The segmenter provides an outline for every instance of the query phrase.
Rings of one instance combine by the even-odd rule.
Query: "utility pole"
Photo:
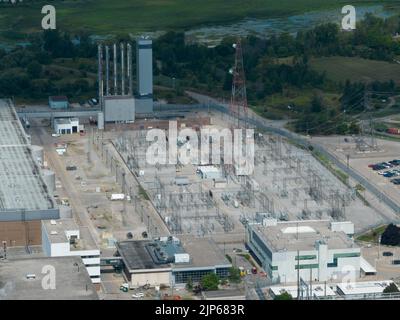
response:
[[[299,255],[299,250],[297,250],[297,300],[300,300],[300,267],[299,260],[300,262]]]

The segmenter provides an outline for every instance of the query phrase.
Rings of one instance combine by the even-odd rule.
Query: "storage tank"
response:
[[[52,196],[55,190],[55,173],[52,171],[47,169],[43,169],[42,172],[43,179],[47,186],[48,190]]]
[[[35,145],[33,145],[31,146],[32,156],[35,161],[36,161],[39,166],[42,166],[43,164],[44,156],[44,152],[43,147]]]

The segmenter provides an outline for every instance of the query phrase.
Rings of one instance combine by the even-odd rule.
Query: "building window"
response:
[[[349,253],[342,253],[334,254],[334,258],[338,258],[355,257],[360,257],[360,253],[358,252],[351,252]]]
[[[270,264],[269,263],[269,268],[273,271],[277,271],[278,270],[278,266],[273,266]]]
[[[319,265],[317,264],[305,264],[303,265],[296,265],[295,267],[296,271],[298,269],[314,269],[319,267]]]
[[[202,278],[206,275],[210,273],[215,273],[214,269],[209,269],[211,270],[201,270],[181,271],[174,271],[173,274],[175,278],[175,283],[187,283],[190,278],[193,282],[200,282]]]
[[[317,258],[317,256],[315,255],[298,255],[300,256],[296,256],[295,259],[296,260],[312,260]]]
[[[360,257],[360,253],[358,252],[351,252],[349,253],[342,253],[334,254],[333,257],[333,262],[327,264],[328,267],[333,268],[338,266],[337,262],[338,260],[338,258],[345,258],[356,257]]]

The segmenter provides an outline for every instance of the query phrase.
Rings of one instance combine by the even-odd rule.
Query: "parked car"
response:
[[[383,256],[389,257],[387,256],[393,256],[393,253],[389,251],[385,251],[383,252]]]
[[[395,173],[391,172],[386,172],[382,175],[385,177],[390,178],[396,175]]]

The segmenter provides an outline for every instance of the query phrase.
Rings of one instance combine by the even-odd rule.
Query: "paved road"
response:
[[[86,206],[82,202],[79,193],[67,172],[64,165],[60,159],[60,156],[56,152],[53,146],[53,141],[50,135],[46,132],[45,128],[39,126],[37,127],[32,127],[32,130],[44,148],[47,160],[51,169],[55,171],[69,199],[74,215],[79,225],[88,227],[95,243],[99,245],[101,241],[97,229],[93,225],[88,216],[87,210]]]

